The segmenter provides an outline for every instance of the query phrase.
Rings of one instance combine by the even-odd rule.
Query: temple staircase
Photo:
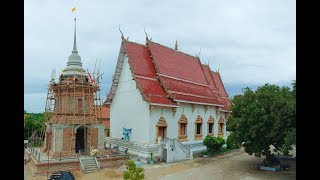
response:
[[[100,170],[100,166],[98,161],[97,161],[96,157],[80,157],[79,159],[81,168],[84,173],[87,173],[96,172]]]

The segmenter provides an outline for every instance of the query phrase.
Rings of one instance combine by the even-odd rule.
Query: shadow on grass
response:
[[[223,154],[234,150],[238,150],[237,149],[233,149],[223,148],[219,150],[214,152],[209,151],[205,151],[201,152],[201,156],[205,156],[212,157],[216,155]]]

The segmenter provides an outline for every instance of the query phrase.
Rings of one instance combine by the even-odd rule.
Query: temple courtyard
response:
[[[261,162],[262,160],[253,156],[250,156],[242,150],[235,150],[225,154],[207,158],[199,157],[195,157],[194,159],[181,162],[169,163],[165,164],[143,165],[146,179],[167,179],[171,180],[180,179],[227,179],[246,179],[250,180],[257,179],[296,179],[296,163],[295,159],[288,159],[285,161],[291,165],[288,171],[278,171],[276,172],[260,170],[256,168],[257,163]],[[122,173],[125,169],[124,165],[116,169],[101,169],[99,172],[84,174],[80,171],[71,172],[74,174],[76,180],[89,180],[122,179]],[[46,176],[36,176],[34,177],[28,173],[28,164],[26,164],[25,174],[27,180],[39,180],[46,179]]]

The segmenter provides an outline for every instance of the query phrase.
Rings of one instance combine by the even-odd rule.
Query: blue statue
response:
[[[126,140],[130,140],[130,136],[132,129],[133,128],[127,129],[123,127],[123,137],[124,135],[123,139]]]

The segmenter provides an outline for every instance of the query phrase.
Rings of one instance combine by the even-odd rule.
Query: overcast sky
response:
[[[169,47],[174,47],[175,41],[178,40],[179,50],[192,55],[200,53],[201,63],[206,63],[210,60],[210,69],[217,70],[220,66],[220,74],[228,92],[231,96],[241,92],[246,85],[253,88],[268,83],[290,86],[291,81],[296,79],[296,5],[294,0],[231,0],[227,1],[215,0],[200,0],[196,1],[178,0],[163,0],[159,1],[145,0],[119,0],[115,1],[107,0],[77,0],[77,45],[79,53],[82,59],[83,67],[93,71],[96,59],[101,59],[101,73],[104,73],[101,86],[101,95],[104,99],[110,87],[111,78],[115,68],[121,42],[121,35],[118,29],[120,23],[125,37],[129,36],[129,40],[143,44],[145,43],[144,26],[150,38],[154,41]],[[24,13],[24,107],[29,112],[44,112],[47,89],[53,67],[57,70],[57,76],[61,73],[61,69],[66,67],[68,57],[71,53],[73,41],[74,13],[70,12],[75,2],[71,0],[29,0],[25,2]]]

